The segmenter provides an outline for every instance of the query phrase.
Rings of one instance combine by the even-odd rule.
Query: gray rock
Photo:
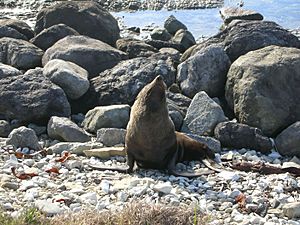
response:
[[[152,39],[157,40],[165,41],[169,41],[172,37],[172,35],[164,28],[155,28],[151,33],[150,35]]]
[[[228,70],[230,66],[230,62],[229,58],[225,52],[221,47],[212,45],[206,48],[201,49],[198,53],[194,55],[179,65],[178,68],[177,79],[183,93],[184,94],[190,97],[192,97],[200,91],[205,91],[210,97],[223,96],[224,94],[224,88],[226,80],[226,75]]]
[[[185,50],[192,46],[196,44],[195,38],[193,37],[192,33],[186,30],[182,29],[179,29],[175,34],[173,38],[172,36],[172,42],[179,44],[183,46]]]
[[[35,124],[31,123],[29,125],[28,123],[28,128],[30,128],[34,130],[37,136],[42,135],[40,134],[45,134],[47,130],[47,127],[45,126],[39,126]]]
[[[174,124],[175,128],[175,130],[179,131],[181,128],[183,121],[184,117],[183,116],[179,111],[173,110],[169,110],[169,115]]]
[[[124,144],[125,142],[125,137],[126,131],[125,129],[111,128],[102,128],[98,130],[97,131],[97,141],[103,143],[104,146],[109,146],[107,147],[114,146],[120,144]]]
[[[23,75],[8,77],[0,79],[0,114],[5,116],[8,119],[17,119],[22,122],[30,122],[43,123],[48,122],[49,118],[54,115],[59,116],[70,116],[70,106],[63,90],[51,82],[50,80],[43,76],[43,72],[40,68],[34,70],[29,70]]]
[[[93,78],[90,82],[91,87],[85,95],[76,102],[72,102],[73,112],[81,112],[84,110],[88,110],[98,105],[127,104],[132,104],[140,90],[148,83],[152,81],[157,75],[161,75],[168,87],[175,82],[175,71],[172,60],[169,56],[160,54],[155,54],[148,58],[142,57],[123,61],[113,68],[103,72],[97,77]]]
[[[228,73],[225,93],[228,104],[233,109],[236,116],[240,122],[255,127],[260,128],[264,134],[269,136],[274,135],[291,124],[300,120],[300,95],[299,83],[300,69],[300,50],[295,48],[290,48],[275,46],[269,46],[262,49],[250,52],[246,55],[242,56],[232,64]]]
[[[81,67],[73,63],[58,59],[55,59],[48,62],[44,67],[43,72],[44,76],[48,77],[51,81],[62,88],[66,94],[70,99],[77,99],[87,92],[89,87],[88,72]]]
[[[180,61],[181,54],[177,49],[171,48],[162,48],[158,51],[161,52],[163,54],[168,54],[173,60],[176,65],[178,65]]]
[[[68,36],[62,39],[57,42],[46,51],[42,59],[43,65],[46,65],[50,60],[55,59],[61,59],[66,61],[70,61],[82,67],[88,71],[91,78],[97,75],[101,72],[105,70],[113,67],[119,62],[123,59],[127,58],[127,54],[112,47],[102,41],[91,38],[84,36],[79,35],[77,36]]]
[[[63,143],[58,143],[52,146],[47,149],[50,154],[54,153],[56,154],[60,154],[64,151],[68,151],[74,154],[80,155],[84,155],[83,151],[93,149],[103,148],[103,144],[102,143],[90,142],[80,143],[82,142],[61,142]]]
[[[245,148],[257,150],[265,153],[269,152],[272,148],[272,143],[269,138],[263,135],[261,130],[257,128],[251,127],[247,125],[230,121],[226,122],[219,123],[216,127],[214,131],[215,137],[221,142],[222,146],[227,147],[236,148],[238,149]]]
[[[28,24],[22,21],[16,19],[12,19],[2,18],[4,19],[0,19],[0,25],[5,26],[6,26],[10,27],[16,30],[20,33],[26,36],[28,41],[30,39],[34,36],[34,33]]]
[[[8,37],[17,39],[28,40],[26,36],[16,30],[15,29],[8,26],[4,26],[0,24],[0,38],[4,37]]]
[[[300,47],[300,40],[289,32],[273,22],[263,21],[239,21],[234,24],[228,26],[228,34],[225,38],[224,42],[225,46],[225,50],[232,62],[240,56],[245,54],[250,51],[251,51],[268,46],[273,45],[281,46],[286,47]]]
[[[164,194],[170,194],[171,191],[173,187],[172,187],[171,183],[167,182],[163,183],[159,183],[153,186],[153,188],[155,191],[160,192]]]
[[[47,130],[49,137],[55,139],[63,141],[72,142],[86,142],[90,140],[89,136],[84,130],[79,127],[73,122],[67,118],[54,116],[52,117],[51,117],[48,123]]]
[[[286,215],[289,219],[296,218],[300,218],[300,202],[295,202],[293,203],[288,203],[284,205],[283,206],[283,213],[285,217]]]
[[[185,134],[188,136],[200,142],[205,144],[212,150],[216,153],[220,153],[221,151],[222,150],[220,141],[214,138],[205,136],[201,136],[193,134]]]
[[[192,99],[180,93],[173,93],[169,91],[166,92],[167,99],[167,103],[170,104],[175,105],[177,106],[177,110],[180,110],[185,117],[187,110],[191,103]]]
[[[71,170],[77,168],[77,169],[81,169],[83,166],[83,165],[81,160],[67,160],[64,162],[64,166],[68,169]]]
[[[219,123],[227,120],[221,107],[210,98],[205,92],[201,91],[195,95],[189,107],[181,129],[182,132],[189,133],[193,133],[199,135],[212,135],[215,127]]]
[[[10,133],[6,142],[7,145],[12,145],[16,147],[16,148],[21,147],[27,147],[31,149],[38,150],[42,149],[41,148],[40,143],[39,145],[38,139],[33,129],[31,129],[23,126],[16,129],[12,130],[12,132]]]
[[[178,30],[182,29],[187,30],[187,27],[173,16],[174,15],[172,15],[167,18],[167,19],[164,23],[164,27],[170,34],[174,35]]]
[[[89,111],[88,111],[82,124],[85,130],[86,130],[92,133],[96,133],[98,129],[103,128],[126,128],[127,124],[129,120],[130,110],[130,106],[128,105],[111,105],[109,106],[99,106]]]
[[[188,49],[182,58],[185,59],[190,56],[196,54],[201,48],[206,47],[212,44],[218,44],[224,47],[224,49],[232,62],[236,60],[239,57],[251,51],[266,47],[267,46],[274,45],[286,47],[300,47],[300,40],[295,36],[274,22],[264,21],[257,21],[235,20],[230,23],[226,28],[226,29],[214,36],[196,46],[191,49]]]
[[[59,40],[69,35],[79,35],[79,33],[77,31],[70,27],[64,24],[57,24],[43,30],[33,38],[29,41],[38,47],[45,51]]]
[[[10,123],[5,120],[0,120],[0,137],[7,137],[11,131],[12,130],[12,126],[11,128]]]
[[[0,79],[7,77],[20,75],[23,73],[17,69],[9,65],[4,64],[0,63]]]
[[[59,206],[59,203],[54,203],[50,201],[44,200],[36,200],[35,203],[35,207],[36,207],[47,216],[52,216],[60,214],[62,214],[65,210]]]
[[[146,57],[148,57],[152,55],[158,51],[157,49],[148,44],[147,44],[143,41],[130,38],[123,38],[118,40],[117,39],[116,45],[117,49],[127,53],[129,58]]]
[[[219,10],[221,17],[224,21],[225,24],[229,24],[232,20],[263,20],[263,15],[253,10],[247,10],[242,8],[234,7],[224,7]]]
[[[0,50],[0,62],[6,64],[8,64],[16,68],[26,70],[33,68],[34,68],[41,65],[41,60],[44,52],[40,49],[32,44],[24,40],[5,37],[6,38],[0,38],[0,46],[2,46]]]
[[[180,52],[184,52],[186,49],[180,44],[168,41],[155,40],[149,39],[151,40],[146,40],[145,42],[150,45],[157,49],[166,48],[173,48],[179,51]]]
[[[82,35],[85,35],[105,42],[113,46],[118,38],[119,38],[120,32],[117,21],[110,13],[95,2],[91,1],[86,1],[82,2],[76,1],[70,2],[63,2],[59,3],[47,8],[42,9],[38,14],[36,23],[35,28],[35,33],[39,33],[44,29],[49,27],[53,25],[62,23],[74,29]]]
[[[19,184],[18,183],[6,181],[6,182],[1,183],[1,187],[4,188],[10,189],[14,191],[17,191],[19,187]]]
[[[300,121],[294,123],[284,130],[276,137],[275,141],[277,149],[281,155],[294,156],[300,157],[300,148],[299,150],[300,142]]]

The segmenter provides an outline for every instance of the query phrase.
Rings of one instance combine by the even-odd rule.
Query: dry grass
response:
[[[204,215],[194,208],[188,207],[172,207],[160,205],[150,205],[142,203],[137,204],[133,204],[124,208],[122,211],[104,211],[98,212],[92,211],[62,215],[51,218],[47,218],[41,215],[38,211],[31,209],[19,218],[14,220],[7,218],[5,220],[1,220],[1,219],[5,218],[0,216],[0,223],[2,225],[190,225],[204,225],[208,223],[209,217]],[[26,215],[29,211],[31,215]]]
[[[151,205],[139,203],[140,204],[133,204],[125,208],[119,212],[105,211],[100,213],[90,212],[82,213],[71,217],[67,215],[56,217],[51,221],[58,225],[72,225],[76,224],[85,225],[185,225],[190,224],[199,225],[205,224],[208,218],[204,216],[194,209],[186,207],[171,207],[159,205]]]

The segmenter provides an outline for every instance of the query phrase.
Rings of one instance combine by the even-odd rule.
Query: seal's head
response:
[[[137,97],[137,100],[146,107],[148,111],[154,112],[159,111],[162,107],[162,106],[166,105],[166,95],[165,91],[166,89],[166,85],[163,80],[163,78],[159,75],[150,83],[143,88]]]

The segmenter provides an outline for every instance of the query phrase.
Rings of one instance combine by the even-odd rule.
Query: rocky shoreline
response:
[[[148,204],[160,203],[173,206],[187,206],[196,207],[202,212],[212,216],[211,224],[298,224],[300,201],[300,153],[299,149],[300,119],[299,84],[300,68],[300,39],[274,22],[263,21],[263,16],[256,12],[233,9],[221,13],[226,22],[222,31],[198,44],[186,26],[172,15],[165,21],[164,26],[151,30],[149,40],[138,40],[131,37],[140,32],[138,27],[126,29],[131,36],[120,38],[120,28],[117,21],[109,12],[93,2],[76,2],[62,2],[39,11],[33,29],[23,21],[12,19],[0,19],[0,208],[16,218],[25,207],[35,206],[50,216],[89,209],[95,210],[120,209],[125,205],[142,200]],[[193,179],[171,176],[163,171],[139,169],[132,174],[122,174],[110,171],[93,171],[87,164],[124,165],[125,161],[123,146],[132,103],[139,91],[158,75],[162,77],[167,86],[167,99],[170,116],[177,130],[186,133],[191,137],[208,145],[216,154],[216,160],[224,162],[227,171]],[[177,163],[177,170],[203,170],[200,161]]]

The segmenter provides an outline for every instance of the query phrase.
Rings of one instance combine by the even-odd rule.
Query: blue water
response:
[[[164,22],[168,16],[173,15],[179,20],[184,23],[197,39],[202,36],[211,36],[217,33],[222,23],[222,20],[219,14],[219,8],[213,9],[184,10],[168,11],[164,10],[160,11],[140,11],[132,13],[126,12],[112,13],[119,17],[123,17],[123,21],[127,27],[136,26],[142,28],[148,25],[153,24],[162,27]],[[300,28],[300,0],[244,0],[244,9],[252,9],[262,14],[266,20],[274,21],[286,29],[293,29]],[[236,6],[239,1],[235,0],[225,0],[224,6]]]

